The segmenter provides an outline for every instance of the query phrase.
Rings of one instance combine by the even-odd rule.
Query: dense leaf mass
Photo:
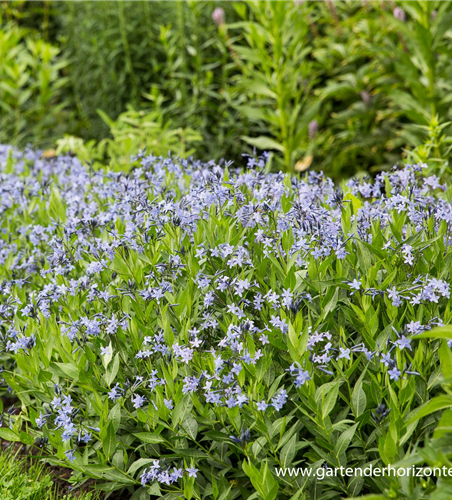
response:
[[[69,156],[46,159],[34,151],[21,152],[2,145],[0,196],[1,333],[4,383],[21,400],[21,412],[5,414],[0,436],[44,447],[53,462],[73,467],[75,481],[88,477],[98,478],[106,490],[136,488],[136,498],[249,498],[335,498],[382,492],[402,498],[426,498],[436,487],[432,480],[366,477],[330,477],[320,482],[313,476],[282,474],[280,467],[334,468],[441,463],[440,449],[451,441],[440,431],[450,425],[452,411],[434,413],[452,405],[442,388],[452,376],[452,357],[447,340],[438,340],[432,328],[450,322],[450,283],[452,208],[446,188],[421,163],[379,174],[374,181],[352,180],[342,190],[322,174],[311,172],[302,178],[265,173],[266,157],[248,157],[246,170],[195,161],[139,155],[132,158],[129,173],[94,169]],[[442,488],[450,484],[441,477]]]

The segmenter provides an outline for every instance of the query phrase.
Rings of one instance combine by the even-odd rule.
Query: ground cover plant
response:
[[[451,321],[450,282],[452,208],[449,191],[423,163],[379,174],[373,182],[353,180],[339,187],[319,173],[311,172],[302,178],[266,172],[267,157],[245,157],[245,170],[187,159],[154,157],[141,152],[131,159],[127,171],[81,162],[73,155],[44,159],[39,152],[1,147],[1,338],[4,387],[21,400],[14,409],[4,413],[0,437],[39,448],[50,463],[73,468],[75,485],[93,477],[103,491],[128,490],[134,499],[167,498],[337,499],[373,493],[374,498],[439,498],[452,488],[451,479],[367,477],[315,477],[280,475],[278,467],[320,468],[449,464],[450,446],[452,355],[448,341],[451,333],[436,328]]]

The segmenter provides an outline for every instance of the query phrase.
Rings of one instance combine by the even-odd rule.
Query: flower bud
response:
[[[312,141],[315,138],[318,132],[319,126],[317,120],[315,120],[315,119],[311,121],[308,126],[308,131],[309,137]]]
[[[367,105],[370,103],[371,99],[371,95],[366,91],[361,91],[360,94],[362,101]]]
[[[406,19],[405,13],[403,9],[399,7],[397,7],[393,10],[393,14],[395,18],[403,22],[405,22],[405,17]]]
[[[225,22],[225,14],[223,9],[219,7],[218,7],[213,11],[212,16],[212,18],[215,23],[219,26],[223,25]]]

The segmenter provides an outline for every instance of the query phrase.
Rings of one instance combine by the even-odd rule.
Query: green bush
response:
[[[61,74],[62,69],[66,66],[66,62],[59,57],[60,49],[30,35],[26,30],[10,24],[3,27],[0,31],[0,142],[8,142],[12,141],[17,144],[36,143],[43,145],[51,145],[57,137],[61,136],[65,129],[64,120],[68,118],[64,112],[66,104],[62,97],[62,89],[67,81]]]
[[[9,45],[2,95],[3,141],[23,144],[25,140],[42,147],[67,133],[88,142],[114,138],[107,122],[100,117],[100,109],[115,123],[122,113],[136,112],[135,117],[152,114],[152,121],[170,125],[171,133],[192,129],[204,139],[196,144],[196,156],[203,160],[227,158],[240,163],[242,153],[252,153],[254,149],[272,151],[272,168],[287,171],[322,170],[335,179],[346,178],[359,171],[374,174],[418,153],[440,172],[448,170],[450,152],[447,146],[438,149],[431,141],[428,129],[434,127],[446,139],[451,136],[450,92],[452,46],[450,24],[452,9],[451,1],[375,2],[306,2],[253,0],[244,2],[51,2],[14,2],[4,9],[2,37],[23,48],[17,56]],[[51,47],[50,83],[41,87],[36,73],[41,66],[44,47]],[[28,83],[17,75],[24,71],[29,74]],[[64,117],[56,104],[67,106]],[[42,47],[24,50],[39,41]],[[120,153],[126,158],[133,145]],[[148,94],[156,98],[150,104]]]
[[[103,111],[98,110],[99,114],[109,127],[111,138],[107,138],[98,142],[92,141],[85,142],[81,139],[73,136],[68,136],[57,141],[58,146],[56,152],[59,154],[74,151],[82,160],[87,161],[92,157],[104,162],[114,162],[126,170],[132,154],[140,150],[147,150],[156,155],[165,155],[171,152],[184,158],[193,154],[197,151],[193,146],[201,143],[203,139],[201,135],[191,128],[183,129],[173,129],[171,120],[167,119],[167,113],[161,106],[161,99],[148,95],[151,102],[155,103],[155,107],[147,110],[143,109],[136,111],[130,105],[128,111],[120,114],[117,120],[111,120]]]
[[[198,155],[211,157],[225,154],[228,148],[235,147],[244,125],[236,119],[237,115],[231,116],[227,102],[231,99],[229,85],[230,62],[227,49],[211,17],[212,2],[133,2],[84,2],[80,4],[61,2],[59,18],[65,34],[64,45],[66,53],[71,62],[70,70],[72,87],[78,108],[85,120],[83,126],[72,133],[86,139],[94,138],[100,140],[107,136],[109,131],[105,122],[98,117],[97,110],[101,109],[115,121],[129,103],[135,109],[150,108],[144,95],[158,91],[165,104],[165,113],[175,124],[175,128],[193,128],[206,139],[198,151]],[[231,10],[227,1],[223,8]]]
[[[319,168],[333,169],[333,173],[352,174],[354,170],[347,165],[365,165],[365,169],[375,172],[383,167],[388,168],[397,161],[402,148],[411,149],[421,146],[427,136],[422,130],[436,119],[442,125],[447,124],[446,132],[450,137],[450,115],[447,103],[450,91],[448,86],[451,48],[449,28],[451,12],[451,2],[401,2],[397,18],[387,3],[369,2],[365,8],[354,2],[337,4],[338,22],[336,26],[326,25],[322,30],[323,36],[315,37],[313,55],[322,65],[326,84],[319,92],[323,107],[319,139],[317,150]]]
[[[308,129],[319,111],[320,103],[316,100],[312,101],[312,93],[317,79],[312,61],[309,61],[310,49],[308,43],[308,26],[306,19],[314,8],[307,4],[302,7],[293,2],[289,8],[287,2],[249,2],[240,4],[236,7],[243,21],[229,26],[234,31],[239,30],[244,33],[245,44],[241,40],[233,46],[240,69],[238,85],[248,98],[238,110],[252,122],[256,122],[264,134],[257,137],[242,137],[245,141],[261,150],[275,150],[280,153],[277,157],[280,169],[290,172],[306,152],[308,139]]]
[[[40,439],[50,463],[72,467],[75,481],[93,477],[105,492],[128,489],[135,500],[155,497],[168,499],[336,499],[373,493],[374,498],[437,499],[452,486],[447,476],[437,480],[414,477],[318,477],[339,468],[435,466],[449,464],[452,398],[448,391],[452,379],[450,277],[452,256],[450,235],[452,216],[451,193],[420,164],[378,175],[374,182],[352,180],[340,190],[331,180],[313,172],[302,179],[265,172],[267,158],[249,157],[246,172],[190,160],[137,155],[126,169],[83,166],[75,156],[46,160],[31,151],[22,153],[1,147],[1,329],[3,376],[7,386],[21,400],[20,413],[5,414],[5,427],[0,428],[0,438],[31,445]],[[313,476],[283,473],[284,468],[299,468]]]

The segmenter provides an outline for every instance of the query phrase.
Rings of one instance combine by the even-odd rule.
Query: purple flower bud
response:
[[[318,132],[319,126],[318,122],[314,119],[309,123],[308,130],[309,137],[312,141],[315,138]]]
[[[393,10],[393,14],[395,18],[403,22],[405,22],[405,17],[406,19],[405,13],[403,9],[399,7],[397,7]]]
[[[223,9],[219,7],[218,7],[213,11],[212,16],[212,18],[217,25],[220,26],[224,24],[225,22],[225,14]]]
[[[360,94],[362,101],[367,105],[369,104],[371,100],[371,96],[369,92],[365,91],[361,91]]]

